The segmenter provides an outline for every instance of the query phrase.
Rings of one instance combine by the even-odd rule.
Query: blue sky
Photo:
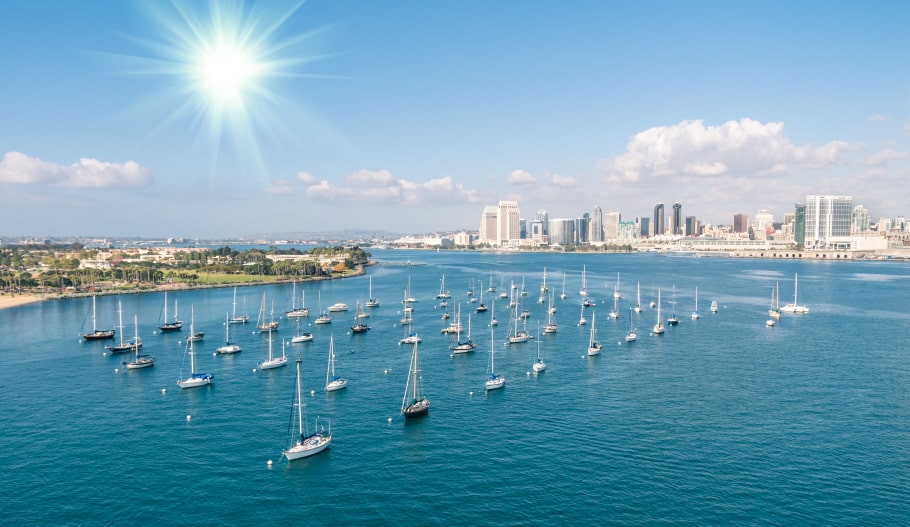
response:
[[[850,195],[876,218],[910,214],[910,68],[908,64],[910,5],[903,2],[486,2],[412,2],[320,0],[305,2],[11,1],[0,3],[0,234],[228,237],[261,233],[357,229],[417,232],[477,227],[483,206],[504,199],[518,199],[524,217],[543,207],[552,217],[576,217],[598,205],[627,219],[650,214],[656,202],[682,202],[684,213],[712,223],[732,223],[732,214],[770,208],[778,220],[808,194]]]

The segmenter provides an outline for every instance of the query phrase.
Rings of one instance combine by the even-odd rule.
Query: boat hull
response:
[[[83,339],[88,340],[100,340],[113,339],[115,335],[115,330],[97,330],[92,333],[87,333],[81,335]]]
[[[193,376],[187,379],[177,381],[178,386],[183,389],[199,387],[212,384],[214,377],[213,375],[205,374],[194,374]]]
[[[218,348],[217,347],[216,352],[220,354],[233,354],[238,353],[242,351],[240,346],[235,344],[228,344]]]
[[[313,335],[310,333],[305,333],[305,334],[294,336],[291,340],[292,343],[299,343],[311,341],[314,339]]]
[[[140,369],[149,367],[154,366],[155,359],[148,358],[150,359],[141,359],[137,361],[130,362],[126,364],[127,369]]]
[[[332,440],[331,436],[326,437],[319,434],[307,437],[301,441],[297,441],[294,446],[284,451],[283,454],[289,461],[309,457],[322,452],[328,448]]]
[[[287,359],[283,357],[260,362],[258,366],[260,370],[268,369],[272,369],[282,367],[287,365]]]
[[[412,404],[403,409],[401,413],[403,414],[406,419],[414,418],[428,415],[429,405],[430,407],[428,400],[424,399]]]
[[[347,379],[337,379],[325,385],[325,391],[329,392],[332,391],[337,391],[346,388],[347,383]]]
[[[486,391],[490,391],[503,388],[504,387],[505,379],[500,376],[496,376],[496,378],[489,380],[485,382],[485,387]]]

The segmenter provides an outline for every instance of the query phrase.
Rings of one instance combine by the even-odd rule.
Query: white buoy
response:
[[[472,391],[468,393],[470,394],[468,395],[473,396],[474,394],[474,392]]]
[[[392,419],[390,416],[388,419],[388,423],[390,424],[392,423]]]
[[[619,346],[622,344],[621,341],[618,341],[617,344]]]
[[[164,388],[162,388],[161,392],[162,394],[166,394],[166,389]]]
[[[115,373],[119,373],[119,368],[115,368]]]
[[[530,373],[532,372],[528,371],[526,372],[526,376],[530,376]]]
[[[310,395],[313,396],[315,395],[315,390],[311,390]]]
[[[273,462],[270,458],[267,462],[267,466],[270,468],[272,467],[273,463]]]
[[[254,373],[258,370],[255,368],[253,368],[252,371]]]
[[[107,356],[107,352],[103,352],[102,355],[106,357]]]
[[[186,418],[187,421],[190,421],[191,419],[191,415],[187,415]]]
[[[385,369],[384,372],[384,374],[388,374],[388,369]]]

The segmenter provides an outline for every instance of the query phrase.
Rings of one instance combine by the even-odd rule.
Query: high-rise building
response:
[[[482,213],[478,238],[478,243],[497,244],[497,235],[498,229],[497,225],[498,207],[490,205],[485,207]]]
[[[650,218],[646,217],[639,217],[638,221],[640,228],[640,237],[647,237],[651,236],[651,225]]]
[[[654,209],[654,216],[653,218],[654,222],[653,233],[655,236],[664,234],[665,230],[664,204],[661,202],[656,205]]]
[[[853,211],[853,233],[862,233],[869,232],[870,228],[870,218],[868,210],[862,205],[857,205]]]
[[[794,225],[793,229],[794,239],[798,247],[801,248],[805,247],[806,219],[806,205],[797,203],[794,206]]]
[[[575,244],[586,244],[590,242],[590,218],[588,213],[584,213],[582,217],[575,220]]]
[[[748,220],[748,215],[739,213],[741,214],[735,214],[733,220],[733,233],[743,233],[748,232],[749,225]]]
[[[519,222],[520,216],[518,202],[514,201],[500,201],[498,205],[497,230],[497,245],[508,245],[511,240],[520,240],[520,226]]]
[[[592,213],[591,220],[591,242],[604,242],[604,226],[603,211],[599,206],[595,206]]]
[[[519,238],[521,239],[525,239],[528,237],[527,234],[527,222],[524,218],[520,218],[519,221]]]
[[[698,236],[698,229],[699,231],[698,223],[695,216],[687,216],[685,222],[685,236]]]
[[[675,202],[672,207],[672,212],[670,220],[671,227],[670,228],[670,234],[675,235],[682,235],[684,226],[683,221],[681,209],[681,205],[679,202]]]
[[[544,227],[541,221],[536,219],[528,221],[528,238],[535,242],[539,244],[547,242],[547,238]]]
[[[549,233],[549,224],[548,215],[547,210],[541,209],[536,212],[535,217],[536,220],[540,221],[543,226],[543,234],[546,235]]]
[[[805,233],[805,247],[816,249],[826,249],[835,242],[835,238],[850,237],[853,217],[852,196],[811,196],[806,197],[805,221],[806,226]]]
[[[621,214],[618,212],[610,212],[604,216],[604,231],[606,240],[613,240],[619,238],[619,224],[621,221]]]
[[[548,228],[550,245],[570,245],[575,243],[575,221],[570,219],[554,219],[549,221],[549,226]]]

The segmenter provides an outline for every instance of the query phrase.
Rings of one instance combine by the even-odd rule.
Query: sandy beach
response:
[[[18,295],[0,294],[0,309],[3,309],[46,300],[45,297],[33,295],[24,295],[16,294]]]

